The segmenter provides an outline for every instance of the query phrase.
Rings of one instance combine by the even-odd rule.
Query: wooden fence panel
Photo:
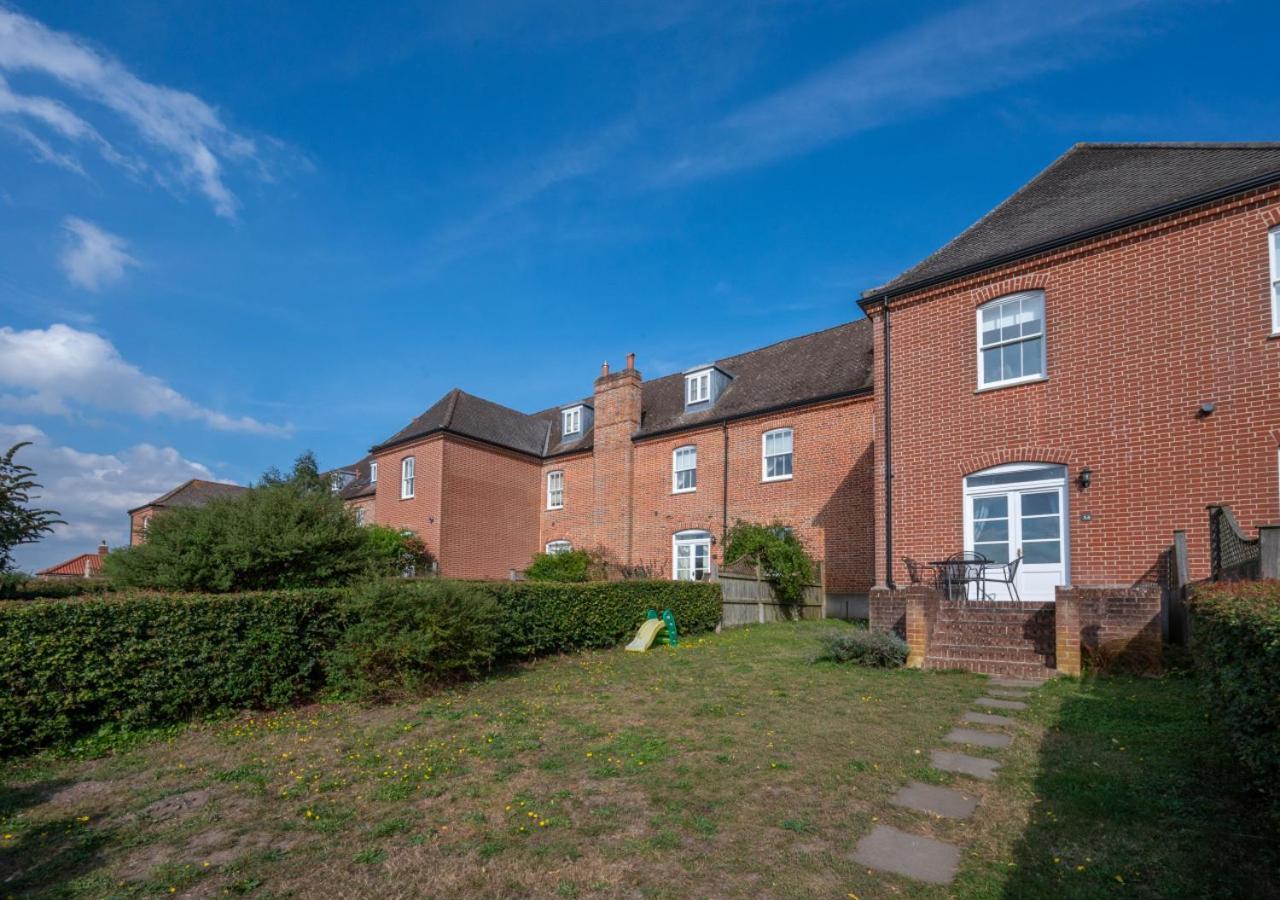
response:
[[[796,608],[788,608],[778,604],[770,582],[752,568],[736,567],[718,571],[715,576],[721,585],[723,594],[722,622],[725,627],[737,626],[795,619],[821,619],[826,617],[824,591],[819,583],[806,587],[803,603]]]

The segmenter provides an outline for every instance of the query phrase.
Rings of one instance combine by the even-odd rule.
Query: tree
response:
[[[425,575],[430,571],[433,559],[424,542],[410,530],[375,524],[365,527],[366,537],[372,569],[375,575],[397,576],[408,575]]]
[[[758,564],[770,581],[776,597],[783,606],[793,607],[803,604],[805,587],[813,582],[814,566],[802,543],[788,526],[778,522],[767,525],[738,521],[727,533],[724,555],[726,565],[744,558]]]
[[[9,449],[0,459],[0,573],[12,570],[14,562],[10,552],[16,546],[37,542],[42,536],[52,533],[54,525],[65,524],[56,511],[28,508],[31,493],[42,486],[35,481],[35,472],[29,467],[15,462],[16,453],[31,442],[20,442]]]
[[[344,585],[370,572],[370,550],[367,535],[317,473],[312,454],[301,455],[289,477],[269,471],[258,485],[234,496],[215,500],[201,507],[172,509],[152,519],[146,543],[112,552],[105,560],[105,572],[115,585],[167,590],[220,592]]]

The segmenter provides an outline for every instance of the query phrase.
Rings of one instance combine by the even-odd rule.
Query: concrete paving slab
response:
[[[888,826],[879,825],[858,843],[853,855],[854,860],[867,867],[897,874],[932,884],[949,884],[955,876],[960,857],[960,850],[957,846],[930,838],[913,835]]]
[[[978,798],[950,788],[918,782],[912,782],[902,788],[889,801],[898,806],[947,818],[966,819],[970,817],[978,804]]]
[[[990,678],[989,682],[991,686],[1008,688],[1026,688],[1031,689],[1036,688],[1044,684],[1045,682],[1031,679],[1023,679],[995,676]]]
[[[952,743],[959,743],[996,749],[1001,749],[1008,746],[1012,741],[1011,735],[958,727],[953,729],[942,738],[946,741]]]
[[[1010,710],[1025,710],[1027,706],[1026,702],[988,697],[982,697],[975,700],[976,705],[990,708]]]
[[[1024,699],[1030,696],[1030,691],[1019,689],[1009,689],[990,687],[987,691],[988,696],[998,697],[1008,699]]]
[[[983,780],[994,780],[999,766],[998,762],[989,758],[975,757],[964,753],[936,750],[932,750],[931,755],[931,764],[934,768],[966,775]]]
[[[1016,724],[1016,720],[1006,716],[970,711],[966,711],[962,717],[962,721],[969,724],[977,724],[997,726],[1004,726]]]

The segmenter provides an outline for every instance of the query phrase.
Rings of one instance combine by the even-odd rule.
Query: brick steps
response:
[[[931,655],[924,660],[923,668],[935,670],[958,669],[974,673],[1032,679],[1042,681],[1056,675],[1056,670],[1042,661],[1034,663],[1020,662],[998,659],[955,658],[949,659],[936,659]]]
[[[1028,603],[995,604],[987,603],[942,603],[939,608],[923,667],[930,669],[962,669],[974,672],[1024,678],[1042,679],[1053,676],[1055,667],[1054,604]]]

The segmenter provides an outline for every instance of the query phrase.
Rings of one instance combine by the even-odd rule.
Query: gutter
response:
[[[1029,247],[993,257],[946,272],[895,287],[869,290],[858,302],[865,312],[873,304],[930,287],[1062,247],[1149,220],[1155,219],[1267,185],[1280,179],[1280,171],[1255,177],[1185,199],[1169,203]]]

